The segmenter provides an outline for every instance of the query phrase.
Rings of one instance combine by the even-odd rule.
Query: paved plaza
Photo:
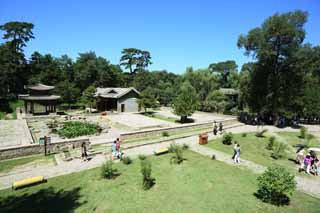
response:
[[[31,143],[33,142],[32,137],[28,128],[27,124],[25,120],[0,120],[0,148],[4,148],[12,146],[26,145]]]
[[[226,115],[214,113],[204,112],[197,111],[192,114],[193,115],[189,117],[187,117],[192,119],[197,123],[206,122],[210,121],[211,122],[215,120],[218,121],[223,120],[229,118],[235,118],[235,116]],[[175,118],[179,121],[180,117],[174,114],[172,108],[170,107],[161,107],[161,109],[156,111],[156,114],[166,117],[171,118]]]

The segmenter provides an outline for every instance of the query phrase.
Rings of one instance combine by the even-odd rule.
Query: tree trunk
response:
[[[182,115],[180,119],[181,123],[185,123],[187,119],[187,116],[183,115],[183,117]]]

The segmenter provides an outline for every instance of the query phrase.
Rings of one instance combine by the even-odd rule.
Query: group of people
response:
[[[304,148],[302,147],[298,149],[297,152],[296,162],[299,163],[300,167],[299,168],[299,172],[304,171],[308,174],[313,174],[316,176],[318,176],[320,172],[320,162],[315,153],[316,152],[311,151],[305,155],[304,154]]]
[[[234,143],[234,153],[232,159],[233,159],[235,163],[240,163],[240,145],[236,140]]]
[[[121,160],[122,158],[123,153],[121,152],[120,145],[121,142],[119,138],[117,138],[113,143],[111,149],[112,147],[112,153],[113,157]]]
[[[223,132],[223,125],[220,121],[219,126],[219,130],[217,124],[217,123],[218,122],[214,121],[213,128],[213,134],[216,135],[217,135],[218,131],[219,131],[221,135]]]

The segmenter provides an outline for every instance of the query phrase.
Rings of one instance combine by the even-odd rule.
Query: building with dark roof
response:
[[[139,111],[137,100],[138,99],[140,94],[135,88],[131,87],[129,88],[97,88],[95,95],[96,99],[97,107],[98,111],[106,111],[127,112],[135,112]]]
[[[24,102],[25,113],[36,114],[47,114],[49,113],[56,112],[56,108],[57,102],[60,98],[60,96],[55,95],[51,95],[50,93],[54,88],[54,86],[50,86],[42,84],[38,84],[29,86],[25,86],[27,90],[28,88],[29,94],[23,95],[19,95],[20,100],[21,99],[25,101]]]

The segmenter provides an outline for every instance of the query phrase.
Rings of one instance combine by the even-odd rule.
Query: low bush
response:
[[[287,144],[280,142],[275,142],[273,148],[273,153],[270,155],[275,159],[280,159],[285,157],[286,156],[286,152],[285,151],[287,148]]]
[[[175,148],[171,148],[172,149],[174,154],[176,155],[171,158],[171,163],[178,164],[182,163],[184,159],[183,156],[183,147],[179,145],[175,144],[173,145],[172,143],[172,146]],[[171,147],[171,145],[169,146]],[[169,149],[170,151],[170,147]]]
[[[296,188],[296,183],[294,175],[290,174],[285,168],[281,167],[269,167],[262,175],[257,178],[258,182],[258,190],[256,194],[258,198],[266,202],[278,205],[282,205],[286,204],[288,205],[290,200],[288,196],[292,194]]]
[[[126,156],[122,158],[122,160],[123,164],[128,165],[132,163],[132,159],[130,157]]]
[[[151,163],[150,161],[145,159],[146,160],[141,160],[141,173],[143,177],[143,189],[146,190],[150,189],[155,183],[155,178],[151,177],[152,168],[151,167]]]
[[[242,137],[246,137],[247,135],[247,133],[242,133]]]
[[[231,145],[232,143],[233,136],[232,133],[226,133],[223,135],[222,142],[223,144],[227,145]]]
[[[212,160],[216,160],[216,155],[212,155],[211,158]]]
[[[166,131],[162,132],[162,134],[163,137],[168,137],[169,135],[170,134]]]
[[[101,176],[106,179],[113,179],[117,174],[117,170],[115,169],[113,169],[113,162],[110,160],[107,161],[102,165],[101,170]]]
[[[63,128],[58,130],[57,133],[58,131],[59,136],[69,138],[73,138],[85,135],[92,135],[97,133],[101,131],[101,129],[98,125],[86,122],[74,121],[68,121],[70,122],[66,122],[63,124]]]
[[[170,153],[174,153],[178,146],[176,143],[171,143],[168,149],[168,150]]]
[[[271,136],[268,141],[268,143],[266,147],[268,150],[273,150],[275,141],[275,137],[273,136]]]
[[[264,137],[264,133],[265,133],[269,130],[266,129],[264,129],[260,131],[255,134],[257,138],[258,137]]]
[[[146,155],[140,154],[142,155],[138,155],[138,158],[141,160],[145,160],[147,158]]]
[[[305,137],[306,139],[307,132],[307,128],[303,126],[300,128],[300,133],[299,137],[304,139]]]

